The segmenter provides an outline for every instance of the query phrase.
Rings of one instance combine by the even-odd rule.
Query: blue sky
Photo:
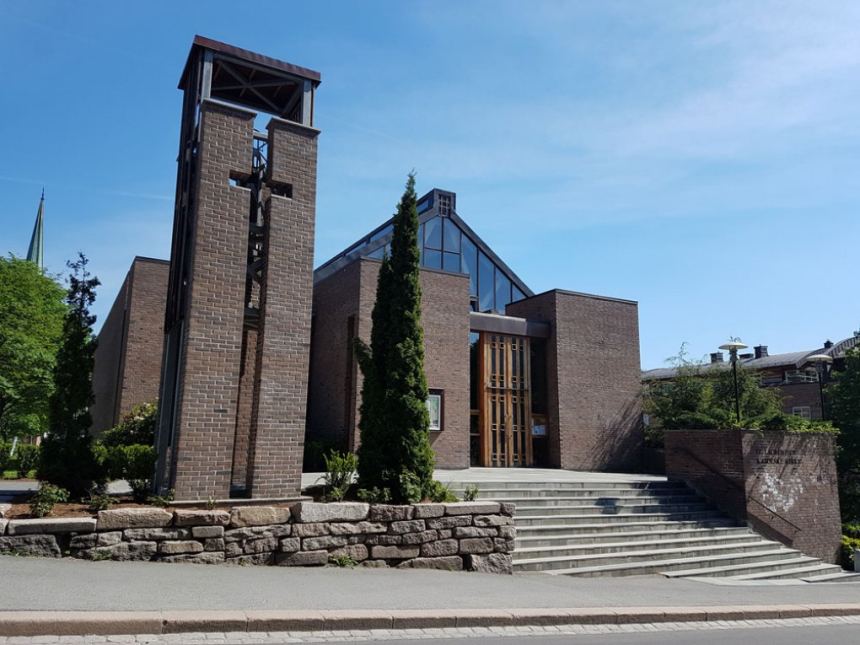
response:
[[[181,93],[175,88],[195,33],[320,71],[315,125],[321,128],[315,263],[321,264],[392,214],[409,170],[416,169],[420,194],[436,186],[458,193],[458,212],[536,293],[555,287],[639,301],[642,368],[658,367],[686,341],[692,356],[703,356],[733,335],[775,353],[807,349],[848,336],[860,326],[860,299],[857,294],[860,193],[860,2],[795,1],[461,2],[169,2],[52,2],[0,3],[0,183],[0,252],[25,255],[42,186],[46,189],[45,263],[56,273],[80,249],[90,257],[92,270],[103,281],[95,311],[103,321],[135,254],[169,258]]]

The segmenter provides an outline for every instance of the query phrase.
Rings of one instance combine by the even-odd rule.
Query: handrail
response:
[[[786,518],[751,495],[747,495],[745,487],[730,479],[716,470],[710,465],[701,459],[686,447],[678,449],[707,469],[711,473],[715,475],[735,489],[743,493],[747,502],[753,502],[765,510],[789,525],[795,529],[795,537],[798,532],[803,532],[802,528],[796,525]],[[788,540],[793,541],[794,537],[791,538],[773,527],[768,527],[773,531],[780,534]]]

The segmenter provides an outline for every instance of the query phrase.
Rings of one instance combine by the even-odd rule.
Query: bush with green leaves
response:
[[[87,501],[88,507],[88,511],[95,513],[105,510],[109,510],[115,501],[110,495],[104,494],[99,495],[92,495]]]
[[[31,444],[19,444],[16,447],[14,459],[14,467],[18,472],[18,476],[22,478],[29,476],[30,473],[38,468],[40,456],[40,446]]]
[[[341,453],[333,450],[324,457],[326,472],[323,479],[326,487],[326,497],[332,501],[342,501],[354,480],[357,467],[357,460],[355,455],[349,452]]]
[[[841,566],[846,569],[853,571],[854,569],[854,556],[855,550],[860,549],[860,538],[843,535],[841,539],[839,557]]]
[[[362,488],[357,491],[356,495],[361,501],[372,504],[385,504],[391,502],[392,498],[390,489],[374,487],[369,489]]]
[[[158,411],[157,399],[152,401],[143,403],[133,407],[128,413],[123,416],[118,425],[104,432],[101,437],[101,443],[107,446],[154,445]]]
[[[157,455],[155,448],[150,445],[116,445],[112,446],[99,446],[96,451],[102,460],[104,470],[109,480],[126,480],[131,488],[134,501],[141,503],[147,502],[151,482],[154,472]]]
[[[39,518],[48,516],[52,514],[55,504],[69,501],[70,494],[68,490],[56,486],[42,481],[40,488],[30,499],[30,509],[33,516]]]
[[[458,502],[459,499],[452,489],[450,483],[446,485],[434,479],[427,488],[425,492],[427,499],[436,503],[449,503]]]
[[[479,492],[479,487],[473,484],[466,486],[463,496],[464,501],[474,501],[478,498]]]
[[[2,478],[4,472],[13,469],[13,457],[10,456],[11,444],[0,442],[0,478]]]

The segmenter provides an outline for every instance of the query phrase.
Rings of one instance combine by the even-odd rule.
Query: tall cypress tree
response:
[[[418,243],[418,216],[414,174],[410,174],[394,219],[390,258],[384,258],[379,273],[370,348],[360,341],[356,341],[356,350],[364,377],[360,423],[361,443],[358,452],[359,483],[362,487],[389,490],[393,502],[417,502],[428,491],[433,479],[434,457],[429,442],[429,414],[426,404],[428,393],[424,368],[423,330],[421,324],[420,253]]]
[[[92,419],[89,409],[94,401],[92,386],[92,374],[97,341],[91,328],[96,318],[88,311],[95,299],[95,289],[101,283],[86,270],[87,259],[81,252],[77,261],[66,263],[71,270],[66,301],[69,307],[64,320],[61,345],[58,352],[54,372],[54,391],[49,401],[50,431],[42,446],[39,478],[68,490],[73,498],[81,498],[96,484],[103,483],[101,469],[92,450],[92,437],[89,432]]]

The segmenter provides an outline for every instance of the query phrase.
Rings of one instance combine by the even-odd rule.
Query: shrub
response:
[[[840,547],[840,563],[845,569],[854,570],[854,553],[855,549],[860,549],[860,538],[850,537],[843,534]]]
[[[47,483],[43,482],[37,492],[31,497],[30,504],[31,514],[35,517],[41,518],[52,514],[55,504],[68,501],[69,497],[69,491]]]
[[[429,500],[436,503],[448,503],[457,502],[460,500],[451,489],[451,484],[443,485],[440,481],[434,480],[428,485],[426,493]]]
[[[328,491],[327,496],[333,501],[342,501],[356,474],[357,462],[356,456],[352,453],[340,453],[336,451],[332,451],[325,457],[326,473],[324,476],[324,481]]]
[[[88,504],[88,511],[95,513],[104,510],[108,510],[113,504],[115,500],[108,495],[104,494],[91,496],[87,502]]]
[[[126,480],[131,488],[134,501],[138,503],[146,503],[155,467],[157,456],[155,448],[148,445],[116,445],[114,446],[97,446],[97,453],[100,457],[105,472],[109,480]]]
[[[13,460],[10,456],[11,444],[0,442],[0,479],[2,476],[3,472],[11,469]]]
[[[359,489],[357,492],[357,497],[361,500],[367,503],[374,504],[386,503],[390,502],[392,498],[390,489],[374,487],[370,489]]]
[[[36,470],[39,464],[40,452],[40,446],[28,444],[17,444],[14,460],[15,467],[18,472],[18,477],[27,477],[31,471]]]
[[[474,501],[478,498],[479,492],[479,487],[476,485],[469,485],[465,488],[463,497],[464,501]]]
[[[157,400],[140,404],[134,407],[123,417],[118,425],[104,432],[101,438],[101,443],[108,447],[115,446],[123,446],[140,445],[153,446],[155,442],[155,431],[157,422],[158,408]]]
[[[169,506],[173,502],[174,498],[174,489],[169,489],[166,495],[155,495],[149,498],[150,503],[154,506],[162,508]]]

